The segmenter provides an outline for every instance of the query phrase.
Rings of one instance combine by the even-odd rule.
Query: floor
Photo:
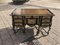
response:
[[[23,8],[39,8],[41,7],[34,7],[33,5],[33,7],[30,5],[31,6],[26,5],[24,6],[22,5],[18,6],[12,5],[14,6],[8,5],[6,7],[4,6],[0,7],[0,45],[20,45],[21,41],[24,41],[22,40],[27,39],[25,38],[31,36],[33,31],[31,30],[28,31],[27,35],[23,35],[23,34],[20,30],[16,35],[13,33],[12,26],[12,19],[10,15],[13,10],[18,7]],[[60,15],[59,17],[60,13],[60,10],[56,9],[50,9],[55,15],[53,18],[52,26],[48,36],[44,37],[42,37],[39,39],[37,40],[43,45],[60,45],[60,19],[59,21]],[[35,33],[34,32],[34,34],[35,34]]]
[[[40,7],[41,6],[47,8],[51,8],[60,9],[60,1],[58,0],[30,0],[30,1],[25,4],[27,4],[34,5]]]

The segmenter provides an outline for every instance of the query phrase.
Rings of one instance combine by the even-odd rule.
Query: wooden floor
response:
[[[32,33],[27,33],[27,35],[24,35],[20,30],[16,35],[13,33],[12,26],[12,19],[10,15],[13,10],[14,9],[7,9],[9,10],[4,10],[0,11],[0,45],[20,45],[21,41],[22,41],[28,37],[31,36],[33,31],[32,32],[30,31]],[[49,9],[56,15],[53,17],[52,28],[50,31],[49,35],[45,37],[41,37],[40,39],[37,40],[43,45],[60,45],[60,18],[59,20],[60,16],[60,10],[57,10]]]

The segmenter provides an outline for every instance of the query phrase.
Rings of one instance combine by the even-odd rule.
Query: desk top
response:
[[[26,16],[33,16],[31,15],[36,16],[54,16],[52,12],[50,10],[46,9],[15,9],[12,13],[13,15],[17,15]]]

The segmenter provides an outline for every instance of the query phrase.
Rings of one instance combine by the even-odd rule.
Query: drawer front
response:
[[[15,19],[14,22],[17,23],[22,23],[22,20],[20,19]]]
[[[42,26],[47,26],[51,25],[51,16],[43,16],[42,19]]]
[[[42,20],[42,22],[50,22],[50,20],[49,19],[46,19]]]
[[[27,23],[30,24],[35,24],[36,23],[36,19],[27,19]]]
[[[14,19],[18,18],[19,20],[21,18],[22,20],[22,16],[16,16],[15,14]]]
[[[39,18],[39,16],[26,16],[26,18]]]
[[[52,17],[50,16],[43,16],[43,19],[50,19]]]
[[[39,19],[33,18],[35,19],[30,18],[26,18],[26,24],[27,24],[31,26],[32,25],[33,26],[39,23],[38,20]]]
[[[16,27],[20,27],[18,28],[22,27],[23,27],[22,21],[23,23],[22,18],[22,16],[17,15],[19,16],[15,15],[13,17],[13,25]]]

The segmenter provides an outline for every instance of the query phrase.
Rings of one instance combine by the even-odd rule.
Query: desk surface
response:
[[[43,16],[41,15],[46,16],[53,16],[53,14],[50,10],[46,9],[16,9],[11,13],[14,15],[20,15],[29,16],[33,16],[31,15],[36,16]]]

